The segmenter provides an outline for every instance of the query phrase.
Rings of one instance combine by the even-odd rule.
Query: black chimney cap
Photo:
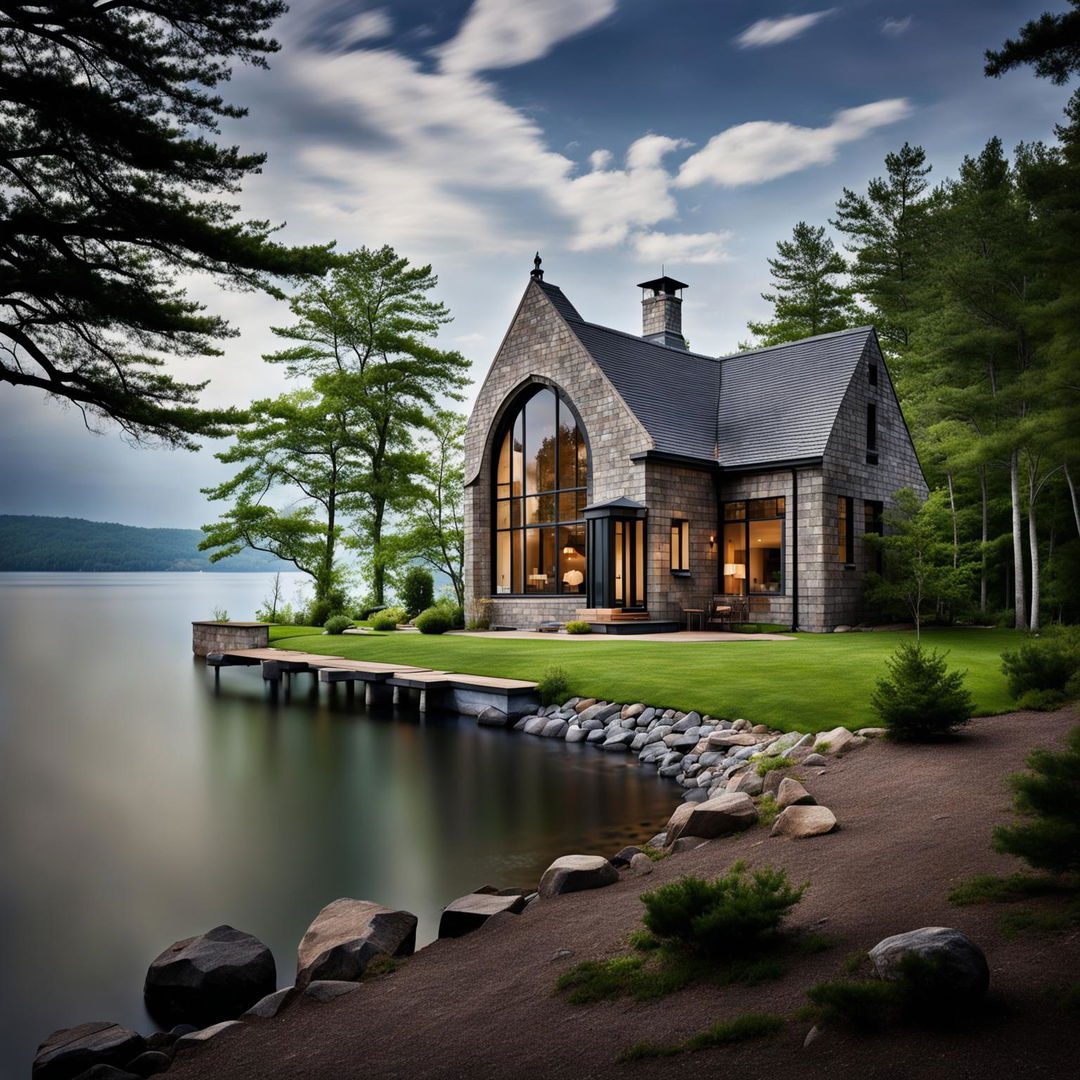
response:
[[[675,291],[689,287],[686,283],[684,283],[665,275],[650,281],[639,283],[638,287],[645,289],[651,289],[655,295],[659,295],[663,293],[667,295],[674,295]]]

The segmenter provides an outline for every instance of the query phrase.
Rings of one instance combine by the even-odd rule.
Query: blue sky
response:
[[[542,252],[547,280],[562,286],[586,319],[636,332],[641,328],[637,282],[665,269],[687,283],[683,327],[695,351],[728,352],[745,336],[745,323],[768,311],[758,294],[769,285],[766,259],[799,219],[825,225],[844,185],[861,191],[903,141],[924,146],[939,182],[995,134],[1007,143],[1051,137],[1067,94],[1021,70],[995,81],[982,76],[982,55],[1048,6],[1047,0],[1032,3],[869,0],[825,5],[698,0],[552,0],[304,0],[276,26],[282,48],[268,71],[238,71],[226,89],[229,100],[249,106],[250,116],[227,127],[225,138],[270,154],[263,175],[251,178],[241,198],[247,215],[287,223],[282,237],[295,242],[336,240],[342,250],[390,243],[414,262],[432,263],[455,319],[441,340],[469,356],[480,382],[527,281],[534,249]],[[87,434],[78,412],[35,397],[31,390],[0,388],[0,512],[70,515],[142,525],[197,526],[217,516],[198,490],[225,477],[209,446],[199,453],[129,448],[115,432]],[[177,365],[185,380],[211,379],[206,404],[241,403],[284,390],[281,372],[259,359],[276,344],[267,327],[288,321],[285,306],[261,296],[224,293],[195,280],[191,289],[241,330],[222,358]]]

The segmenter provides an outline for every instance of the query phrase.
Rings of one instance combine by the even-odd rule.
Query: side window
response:
[[[672,520],[670,534],[671,534],[670,569],[674,572],[689,572],[690,568],[689,551],[689,522],[685,520]]]

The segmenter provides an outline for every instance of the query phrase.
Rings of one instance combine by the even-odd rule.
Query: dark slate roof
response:
[[[822,456],[844,396],[860,358],[874,334],[872,327],[863,327],[717,358],[649,342],[628,333],[585,322],[557,286],[537,282],[648,433],[658,451],[720,463],[725,468],[739,468]]]
[[[873,327],[860,327],[723,358],[719,418],[720,465],[728,468],[822,456],[843,399],[859,361],[874,334]]]

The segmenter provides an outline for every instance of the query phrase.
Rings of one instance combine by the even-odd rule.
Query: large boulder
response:
[[[540,898],[547,898],[566,893],[598,888],[612,884],[619,880],[618,871],[609,860],[601,856],[579,855],[564,855],[554,861],[543,874],[538,889]]]
[[[742,793],[752,797],[761,794],[764,783],[763,779],[753,767],[728,778],[726,789],[728,793]]]
[[[989,985],[989,970],[985,956],[979,947],[959,930],[942,927],[926,927],[885,938],[871,949],[869,955],[878,978],[896,982],[905,977],[904,958],[913,955],[929,962],[924,970],[920,970],[916,976],[919,989],[929,997],[970,1002],[983,996]]]
[[[816,800],[799,781],[789,777],[784,777],[781,781],[778,788],[776,798],[777,805],[782,809],[795,805],[816,805]]]
[[[829,731],[823,732],[818,734],[813,745],[813,750],[818,753],[842,754],[865,744],[867,740],[863,737],[857,736],[841,725]]]
[[[828,833],[835,829],[837,822],[835,815],[827,807],[814,805],[792,805],[783,810],[776,819],[771,830],[771,835],[795,838],[806,838]]]
[[[122,1066],[141,1053],[145,1044],[140,1035],[114,1022],[88,1022],[72,1028],[60,1029],[48,1036],[39,1046],[32,1067],[32,1080],[70,1080],[98,1064]]]
[[[667,840],[669,846],[682,836],[710,839],[750,828],[757,820],[758,813],[750,796],[742,792],[722,794],[700,803],[685,803],[676,809],[668,823]]]
[[[155,958],[148,969],[144,985],[144,998],[148,1011],[163,1027],[188,1022],[200,1027],[237,1017],[276,988],[276,966],[269,948],[256,937],[223,924],[203,934],[176,942]]]
[[[505,712],[493,706],[487,706],[477,716],[477,723],[482,726],[491,726],[504,727],[512,720]]]
[[[417,917],[407,911],[389,909],[376,903],[348,898],[339,898],[323,908],[309,927],[298,948],[297,986],[301,988],[314,979],[328,980],[359,981],[370,962],[378,955],[401,957],[411,955],[415,948]]]
[[[441,916],[438,935],[440,939],[459,937],[479,928],[491,917],[502,912],[518,914],[525,909],[525,898],[523,894],[511,895],[501,895],[494,893],[473,893],[459,898],[444,908]]]
[[[755,746],[764,740],[750,733],[729,731],[723,731],[715,731],[708,736],[709,747],[715,750],[736,747]]]

